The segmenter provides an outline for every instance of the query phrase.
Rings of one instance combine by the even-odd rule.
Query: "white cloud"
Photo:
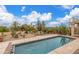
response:
[[[14,19],[14,15],[8,12],[5,6],[0,6],[0,25],[7,25],[11,24]]]
[[[70,15],[65,15],[65,16],[61,18],[57,18],[57,20],[61,23],[68,24],[68,22],[70,22],[72,17],[77,17],[78,16],[79,18],[79,8],[75,8],[71,10],[69,14]]]
[[[5,7],[5,6],[0,5],[0,13],[8,12],[6,8]]]
[[[70,16],[76,17],[74,16],[79,16],[79,8],[75,8],[70,11]]]
[[[63,8],[68,9],[73,9],[74,7],[74,5],[62,5]]]
[[[71,6],[62,6],[67,9],[71,9],[72,9],[69,14],[67,14],[63,17],[60,17],[56,19],[58,21],[54,22],[49,22],[48,25],[51,26],[57,26],[61,24],[64,24],[68,26],[69,25],[69,21],[70,22],[72,17],[77,17],[78,16],[79,18],[79,8],[75,8],[73,9],[71,8],[75,7],[73,6],[69,5]]]
[[[5,24],[6,22],[8,26],[9,25],[15,20],[13,15],[8,13],[1,13],[0,16],[0,23],[3,23],[3,25],[7,25]]]
[[[64,17],[60,17],[56,19],[57,21],[48,22],[47,26],[58,26],[62,23],[68,25],[68,24],[71,20],[71,17],[78,16],[79,16],[79,8],[75,8],[71,10],[69,14],[65,15]],[[42,13],[42,14],[35,11],[32,11],[30,14],[22,16],[22,17],[26,18],[28,24],[28,22],[34,22],[38,20],[39,19],[41,21],[47,21],[51,20],[52,16],[52,13]],[[65,6],[65,8],[70,9],[72,9],[70,8],[75,6],[73,6]]]
[[[0,6],[0,25],[8,25],[12,24],[13,21],[16,21],[20,23],[20,24],[27,23],[35,22],[39,19],[41,21],[47,21],[51,20],[52,16],[52,13],[42,13],[42,14],[38,12],[34,11],[33,10],[30,14],[21,16],[22,17],[18,17],[8,12],[5,6]],[[22,9],[22,12],[25,8],[24,6]]]
[[[21,17],[17,17],[14,15],[8,12],[5,6],[0,6],[0,25],[3,24],[1,25],[6,25],[7,24],[8,25],[12,23],[14,21],[16,21],[20,23],[20,24],[27,23],[35,22],[39,19],[41,21],[48,21],[52,19],[52,13],[48,12],[50,13],[41,13],[34,11],[33,11],[29,14],[28,15],[24,15]],[[55,19],[58,21],[53,21],[48,23],[47,25],[50,26],[57,26],[62,23],[64,23],[64,24],[69,22],[71,17],[75,16],[79,16],[79,8],[75,8],[71,10],[69,14],[70,15],[65,15],[64,17]],[[21,12],[22,11],[26,8],[24,6],[23,5]],[[66,8],[68,7],[66,6],[65,6]]]
[[[37,21],[37,19],[41,16],[40,13],[35,12],[37,11],[32,11],[31,14],[27,15],[26,18],[28,20],[31,22]]]
[[[24,6],[22,6],[21,11],[22,12],[27,8]]]
[[[52,13],[44,13],[42,14],[35,11],[32,11],[31,13],[27,15],[25,15],[21,16],[27,20],[25,21],[31,22],[35,22],[39,19],[41,21],[46,21],[51,20],[52,16]]]
[[[35,12],[37,11],[32,11],[31,13],[27,15],[23,15],[21,18],[25,19],[26,23],[29,23],[27,24],[34,22],[36,22],[39,17],[40,17],[40,13]]]
[[[51,19],[52,18],[51,14],[52,16],[52,13],[45,13],[40,16],[40,20],[47,21]]]
[[[52,13],[42,13],[42,14],[38,12],[34,11],[33,10],[30,14],[21,16],[22,17],[18,17],[8,12],[5,6],[0,6],[0,25],[7,25],[5,26],[12,24],[13,21],[16,21],[20,23],[21,24],[26,23],[30,24],[28,23],[35,22],[39,19],[41,21],[47,21],[51,20],[52,16]],[[25,7],[23,6],[21,11],[24,11]]]
[[[50,22],[46,25],[49,27],[55,27],[60,25],[60,22],[54,21]]]
[[[8,21],[12,21],[12,20],[14,17],[12,14],[8,13],[0,13],[0,19],[3,20]]]
[[[25,19],[17,17],[16,16],[16,20],[15,21],[19,23],[21,25],[25,23],[26,23]]]
[[[65,17],[61,18],[57,18],[57,20],[61,23],[66,23],[70,22],[70,20],[71,16],[67,15]]]
[[[70,21],[71,21],[71,18],[74,17],[78,16],[79,18],[79,8],[75,8],[71,10],[70,13],[65,15],[64,17],[60,17],[56,19],[58,21],[54,22],[50,22],[49,21],[48,26],[57,26],[61,24],[64,24],[68,26]],[[70,8],[74,6],[64,6],[64,8],[70,9],[72,9]]]

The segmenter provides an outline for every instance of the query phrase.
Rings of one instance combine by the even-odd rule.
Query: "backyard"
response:
[[[62,9],[66,7],[65,6],[57,5],[29,5],[25,6],[21,5],[6,5],[4,6],[0,6],[0,53],[3,54],[14,54],[12,53],[16,54],[20,53],[20,54],[22,53],[29,54],[27,53],[42,54],[40,53],[44,54],[55,53],[59,54],[63,53],[64,54],[69,53],[73,54],[71,53],[77,53],[79,52],[78,47],[79,49],[79,29],[78,31],[79,27],[79,14],[76,14],[79,13],[79,8],[76,8],[79,6],[69,6],[74,8],[70,9],[72,10],[66,9]],[[76,9],[78,9],[76,13],[74,14],[74,13]]]

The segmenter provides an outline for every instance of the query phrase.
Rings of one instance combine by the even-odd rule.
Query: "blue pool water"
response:
[[[32,42],[20,44],[19,45],[15,45],[15,52],[13,53],[18,54],[44,54],[48,53],[53,50],[71,41],[73,41],[69,38],[65,37],[52,37],[54,38],[49,38],[42,40]]]

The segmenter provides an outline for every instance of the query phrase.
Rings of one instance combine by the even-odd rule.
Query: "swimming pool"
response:
[[[49,38],[36,41],[26,43],[15,45],[15,52],[13,53],[18,54],[46,54],[55,49],[62,46],[67,43],[71,41],[72,41],[72,39],[68,37],[58,36],[57,37],[53,37]]]

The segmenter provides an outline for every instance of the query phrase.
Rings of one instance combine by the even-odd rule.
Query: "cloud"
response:
[[[64,5],[60,6],[63,7],[65,9],[73,9],[74,7],[74,5]]]
[[[52,13],[44,13],[40,16],[40,20],[45,21],[47,21],[51,19],[52,18],[51,14],[52,16]]]
[[[55,27],[60,25],[60,22],[54,21],[50,22],[47,24],[47,27]]]
[[[61,23],[66,23],[70,22],[70,20],[71,16],[67,15],[65,17],[61,18],[57,18],[57,20]]]
[[[8,11],[5,6],[0,6],[0,25],[6,25],[7,26],[12,24],[12,22],[16,21],[21,24],[27,23],[28,24],[34,22],[32,23],[37,22],[38,18],[40,21],[47,21],[51,20],[52,16],[52,13],[42,13],[42,14],[38,12],[34,11],[33,11],[27,15],[23,15],[20,17],[18,17],[8,12]],[[21,11],[24,11],[25,7],[24,8],[23,6]]]
[[[72,17],[79,17],[79,8],[75,8],[71,10],[69,14],[70,15],[65,15],[65,16],[61,18],[56,18],[58,19],[55,19],[61,23],[68,24],[71,20]]]
[[[70,11],[70,16],[76,17],[74,16],[79,16],[79,8],[75,8]]]
[[[72,9],[74,6],[70,6],[72,5],[68,6],[63,6],[67,9],[71,9],[70,12],[70,13],[65,15],[64,17],[60,17],[56,19],[57,21],[48,22],[47,25],[48,26],[53,26],[51,27],[58,26],[63,23],[63,24],[68,25],[71,20],[72,16],[73,17],[79,16],[79,8],[76,8]],[[52,13],[42,13],[42,14],[35,11],[32,11],[31,13],[27,15],[23,15],[22,17],[26,19],[27,23],[34,22],[35,22],[39,19],[41,21],[50,21],[52,18]]]
[[[27,8],[24,6],[22,6],[21,11],[22,12]]]
[[[42,13],[42,14],[35,11],[32,11],[31,13],[27,15],[25,15],[21,16],[27,20],[25,21],[32,22],[36,22],[38,20],[43,21],[47,21],[51,20],[52,16],[52,13]]]
[[[32,11],[29,15],[25,16],[27,17],[25,18],[31,22],[34,22],[38,20],[38,19],[41,15],[42,14],[35,12],[37,11]]]
[[[8,13],[0,13],[0,20],[4,20],[10,22],[13,20],[14,16],[12,14]]]
[[[0,16],[0,23],[2,23],[2,25],[7,25],[5,24],[6,22],[8,26],[9,25],[15,20],[13,15],[8,13],[1,13]]]
[[[8,12],[6,8],[5,7],[5,6],[0,5],[0,13],[3,13]]]
[[[27,15],[23,15],[20,17],[18,17],[8,12],[8,11],[5,6],[0,6],[0,25],[6,25],[6,26],[10,25],[15,21],[16,21],[21,24],[28,23],[26,24],[37,22],[37,20],[43,21],[47,21],[51,20],[52,16],[52,13],[42,13],[35,11],[33,11]],[[25,6],[23,6],[21,10],[23,12],[25,8]]]
[[[79,16],[79,8],[75,8],[71,10],[69,14],[67,14],[63,17],[60,17],[56,19],[57,21],[48,22],[47,26],[57,26],[61,24],[62,23],[68,25],[71,20],[72,16],[73,17]],[[32,11],[30,14],[22,16],[22,17],[26,18],[27,22],[27,23],[34,22],[35,22],[39,19],[41,21],[48,21],[52,19],[52,13],[42,13],[42,14],[35,11]]]
[[[72,5],[68,6],[62,6],[66,9],[71,9],[70,12],[70,13],[65,15],[64,17],[60,17],[56,19],[58,21],[54,22],[49,22],[48,25],[51,26],[57,26],[61,24],[65,24],[65,25],[69,26],[69,22],[70,22],[72,17],[79,17],[79,8],[76,8],[72,9],[74,6],[70,6]]]
[[[21,19],[22,18],[25,19],[26,23],[29,24],[34,22],[38,22],[37,21],[40,16],[40,13],[35,12],[37,11],[33,11],[27,15],[22,15]]]
[[[19,23],[21,25],[26,23],[26,20],[20,17],[16,17],[16,20],[15,21]]]
[[[52,18],[52,13],[48,12],[49,13],[44,12],[46,13],[42,13],[35,11],[33,11],[27,15],[23,15],[20,17],[18,17],[8,12],[8,11],[5,6],[0,6],[0,25],[8,25],[12,24],[13,21],[16,21],[20,23],[21,24],[27,23],[28,24],[33,22],[33,23],[37,21],[37,20],[44,21],[50,21]],[[61,24],[61,23],[68,24],[68,22],[69,22],[71,17],[74,17],[79,16],[79,8],[75,8],[73,9],[74,6],[70,5],[63,5],[65,6],[61,6],[66,9],[71,9],[69,14],[67,14],[63,17],[60,17],[56,19],[57,21],[48,22],[47,25],[48,26],[57,26]],[[24,11],[26,7],[24,5],[21,10],[23,12]]]
[[[0,25],[8,25],[13,22],[14,18],[14,15],[8,12],[5,6],[0,6]]]

